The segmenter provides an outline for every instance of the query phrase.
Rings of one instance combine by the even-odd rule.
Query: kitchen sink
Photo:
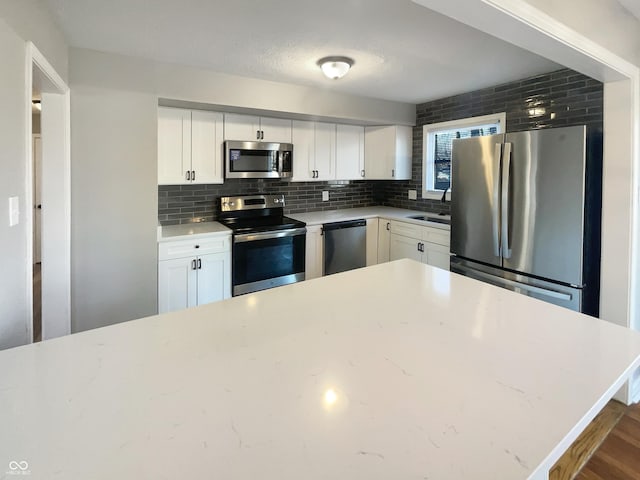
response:
[[[407,217],[407,218],[419,220],[424,221],[450,225],[450,218],[446,218],[434,216],[422,215],[414,215]]]

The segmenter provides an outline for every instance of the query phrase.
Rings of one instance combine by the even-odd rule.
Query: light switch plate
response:
[[[408,190],[408,199],[411,200],[417,200],[417,190]]]
[[[19,197],[15,196],[9,198],[9,225],[10,227],[14,226],[18,224],[20,220],[19,209]]]
[[[322,201],[329,201],[329,191],[322,191]]]

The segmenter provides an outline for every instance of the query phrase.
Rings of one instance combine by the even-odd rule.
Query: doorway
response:
[[[28,229],[27,246],[29,266],[33,271],[27,291],[32,295],[31,302],[32,307],[27,326],[28,337],[33,342],[70,334],[70,135],[69,90],[66,84],[35,46],[30,42],[27,47],[27,69],[28,115],[26,208]]]

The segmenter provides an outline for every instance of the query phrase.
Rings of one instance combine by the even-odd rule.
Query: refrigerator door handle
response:
[[[501,206],[501,233],[502,255],[503,258],[507,259],[511,257],[511,252],[509,234],[509,215],[510,207],[509,203],[510,193],[510,171],[512,144],[507,141],[504,145],[504,150],[502,166],[502,176],[501,187],[502,191]]]
[[[502,149],[502,145],[496,142],[494,150],[494,156],[492,165],[493,173],[493,187],[491,208],[492,214],[492,229],[493,241],[494,257],[501,257],[500,232],[500,183],[498,180],[500,177],[500,165]]]
[[[566,301],[570,301],[574,298],[572,294],[549,289],[526,284],[501,277],[497,277],[488,273],[477,270],[460,265],[456,265],[454,269],[462,271],[470,277],[479,280],[486,280],[490,283],[502,285],[528,292],[534,293],[551,298]]]

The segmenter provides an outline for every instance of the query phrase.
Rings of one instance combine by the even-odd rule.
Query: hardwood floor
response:
[[[33,265],[33,333],[35,342],[41,341],[42,312],[41,291],[41,263],[37,263]]]
[[[640,480],[640,404],[636,404],[630,407],[577,476],[575,480]]]
[[[549,474],[549,480],[640,480],[640,403],[628,407],[616,401],[610,401],[556,464]]]

